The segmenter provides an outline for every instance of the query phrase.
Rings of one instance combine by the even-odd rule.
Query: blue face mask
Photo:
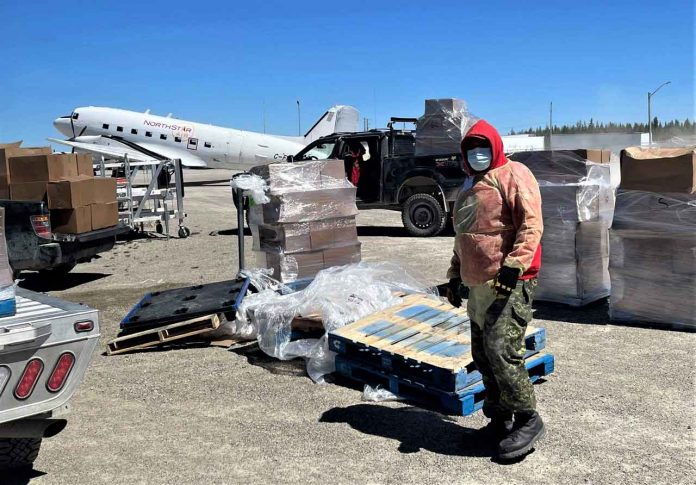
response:
[[[475,148],[467,151],[467,160],[470,166],[474,171],[479,172],[483,171],[489,168],[492,161],[492,150],[489,148]]]

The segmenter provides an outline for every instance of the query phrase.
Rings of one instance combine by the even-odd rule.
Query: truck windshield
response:
[[[323,160],[328,159],[331,155],[337,142],[333,141],[331,142],[323,142],[307,148],[301,151],[295,158],[297,160]]]

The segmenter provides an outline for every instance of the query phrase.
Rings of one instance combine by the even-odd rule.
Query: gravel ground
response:
[[[27,275],[23,286],[98,308],[102,316],[102,341],[84,382],[73,398],[68,428],[55,438],[45,440],[33,471],[25,476],[0,477],[0,482],[50,484],[143,483],[530,483],[694,483],[696,459],[694,433],[696,334],[609,325],[605,303],[573,310],[560,305],[537,305],[535,325],[547,328],[548,349],[556,355],[556,372],[535,388],[548,433],[535,452],[521,462],[504,466],[491,459],[492,450],[483,443],[476,431],[486,423],[481,413],[465,418],[448,417],[400,403],[364,404],[358,390],[332,385],[315,385],[304,374],[301,362],[279,363],[253,352],[235,352],[213,347],[181,348],[108,357],[102,354],[105,343],[116,335],[119,319],[147,291],[232,278],[237,268],[236,222],[224,171],[199,171],[189,174],[188,180],[200,182],[187,189],[188,224],[194,233],[187,239],[142,239],[121,244],[98,260],[78,266],[67,278],[50,286],[33,275]],[[407,237],[397,212],[367,211],[357,216],[365,261],[395,260],[418,270],[433,283],[443,283],[451,251],[451,236],[425,239]]]

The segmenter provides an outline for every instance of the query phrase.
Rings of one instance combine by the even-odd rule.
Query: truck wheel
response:
[[[12,438],[8,439],[0,439],[0,470],[27,468],[31,467],[38,455],[41,443],[41,438]]]
[[[436,198],[429,194],[419,193],[411,196],[404,203],[402,209],[402,220],[405,227],[411,235],[424,237],[427,236],[434,236],[440,233],[446,227],[446,213]]]

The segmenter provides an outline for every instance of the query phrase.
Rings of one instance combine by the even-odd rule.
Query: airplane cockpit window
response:
[[[335,140],[330,142],[324,142],[313,145],[305,149],[298,154],[295,159],[299,161],[304,160],[325,160],[331,157],[332,154],[336,145]]]
[[[79,113],[75,112],[72,115],[72,119],[74,120],[78,120],[79,117]]]
[[[116,129],[117,131],[118,132],[123,132],[123,127],[119,126],[118,125]]]
[[[175,142],[179,143],[183,140],[179,137],[175,137],[174,140]]]
[[[102,129],[107,130],[109,129],[109,124],[103,124],[102,127]]]
[[[163,134],[160,134],[160,138],[161,140],[165,140],[167,139],[167,135]]]
[[[152,133],[148,131],[146,131],[145,134],[146,137],[152,137]]]
[[[205,148],[212,148],[212,144],[209,142],[205,142],[204,145]]]
[[[136,129],[131,129],[131,134],[136,135],[138,134],[138,130]]]

